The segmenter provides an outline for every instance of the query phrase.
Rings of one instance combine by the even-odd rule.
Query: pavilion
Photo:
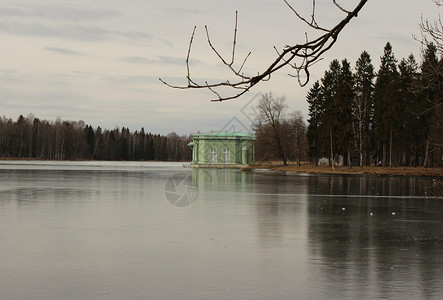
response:
[[[191,166],[204,166],[208,167],[219,166],[217,167],[242,166],[254,163],[254,144],[255,136],[251,134],[240,132],[232,132],[214,131],[216,132],[204,133],[198,133],[193,136],[193,141],[187,145],[192,147],[192,159]]]

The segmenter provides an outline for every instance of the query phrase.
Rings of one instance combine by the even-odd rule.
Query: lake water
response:
[[[360,299],[443,299],[443,200],[441,187],[431,178],[288,175],[256,171],[197,169],[183,168],[181,163],[107,162],[7,162],[0,162],[0,299]]]

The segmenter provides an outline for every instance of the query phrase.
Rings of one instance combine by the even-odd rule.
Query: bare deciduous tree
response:
[[[261,160],[270,160],[281,159],[284,165],[287,165],[289,160],[295,160],[300,167],[301,160],[306,159],[307,153],[306,126],[301,115],[298,111],[287,114],[286,97],[281,97],[275,98],[271,93],[267,93],[259,100],[258,111],[253,127],[256,137],[255,145],[256,153],[256,159]]]
[[[285,111],[287,107],[285,103],[286,99],[284,97],[276,98],[275,99],[271,93],[266,93],[259,101],[258,108],[258,113],[254,129],[258,143],[262,143],[265,148],[272,152],[272,156],[275,154],[282,159],[284,165],[287,165],[287,137],[288,135],[285,116]]]
[[[290,118],[288,121],[290,128],[290,134],[291,132],[290,139],[293,144],[294,156],[296,163],[297,161],[297,166],[301,166],[301,160],[306,159],[307,155],[307,150],[308,146],[307,144],[306,129],[307,131],[306,125],[300,112],[296,111],[290,114]]]
[[[211,101],[223,101],[238,98],[247,92],[254,86],[260,82],[270,80],[272,74],[284,67],[291,67],[295,73],[289,76],[297,78],[300,85],[304,86],[309,82],[310,76],[309,68],[321,59],[321,56],[333,46],[341,32],[351,20],[356,17],[368,0],[359,0],[357,5],[351,10],[346,9],[335,0],[331,0],[337,9],[341,11],[346,16],[332,28],[326,28],[319,25],[316,19],[316,1],[312,0],[312,13],[309,19],[302,16],[287,0],[282,0],[295,15],[299,19],[303,21],[306,25],[323,34],[316,38],[309,38],[307,33],[305,42],[292,45],[286,45],[283,49],[279,50],[274,46],[277,56],[264,70],[253,75],[247,75],[242,71],[251,53],[250,51],[244,59],[238,68],[235,63],[235,59],[237,40],[237,12],[235,22],[232,54],[230,59],[224,58],[214,46],[211,40],[207,26],[205,28],[208,43],[210,47],[220,60],[236,78],[233,82],[229,80],[211,83],[207,81],[200,83],[193,80],[191,76],[189,61],[196,28],[195,26],[190,39],[186,60],[187,74],[187,85],[181,86],[170,84],[160,78],[159,80],[166,85],[173,88],[184,89],[207,89],[213,92],[217,97]],[[222,95],[220,90],[226,87],[232,88],[233,92],[227,96]],[[302,80],[302,73],[304,77]]]
[[[420,112],[426,118],[431,130],[429,132],[426,144],[426,154],[424,166],[428,166],[430,162],[429,157],[430,152],[443,148],[443,101],[441,94],[443,87],[443,26],[440,15],[438,19],[431,21],[422,17],[419,25],[421,34],[421,38],[414,37],[421,43],[421,49],[423,62],[421,68],[421,80],[416,83],[415,90],[423,98],[427,101],[424,111]],[[432,0],[438,8],[443,7],[443,0]]]
[[[421,39],[416,38],[414,39],[419,40],[423,48],[426,48],[431,42],[436,46],[438,54],[441,55],[443,54],[443,26],[442,21],[440,15],[437,20],[431,21],[422,17],[419,25],[421,34]],[[433,0],[435,4],[439,7],[443,7],[443,0]]]

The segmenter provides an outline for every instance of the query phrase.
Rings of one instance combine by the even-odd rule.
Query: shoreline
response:
[[[434,167],[430,168],[418,167],[395,167],[391,168],[387,167],[371,166],[365,166],[361,167],[357,166],[352,167],[344,166],[337,166],[334,171],[329,165],[314,166],[316,165],[300,165],[302,166],[291,165],[285,166],[281,164],[275,165],[262,164],[262,165],[249,166],[253,169],[266,169],[272,171],[295,173],[320,174],[329,175],[364,175],[387,176],[401,176],[434,177],[443,178],[443,167]]]
[[[443,178],[443,167],[433,167],[425,168],[421,166],[413,167],[402,166],[393,168],[377,166],[365,166],[361,167],[357,166],[352,167],[344,166],[336,166],[334,171],[329,165],[319,165],[303,164],[299,166],[290,163],[288,166],[275,162],[268,163],[262,163],[240,167],[236,168],[246,171],[250,171],[260,169],[271,171],[293,173],[317,174],[332,175],[364,175],[387,176],[418,176]],[[22,158],[0,157],[0,161],[60,161],[58,162],[67,161],[77,162],[94,161],[101,161],[99,160],[50,160],[31,158]],[[128,161],[129,162],[161,162],[159,161]],[[182,163],[186,164],[191,162],[181,162],[177,161],[176,163]],[[123,160],[118,160],[119,162],[123,162]]]

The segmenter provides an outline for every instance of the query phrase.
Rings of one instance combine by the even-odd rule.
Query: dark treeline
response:
[[[415,166],[419,165],[428,166],[442,165],[443,150],[443,101],[442,97],[443,79],[443,60],[436,47],[430,43],[422,52],[422,61],[419,65],[412,54],[398,63],[391,46],[388,42],[384,49],[379,70],[375,72],[370,56],[365,50],[355,64],[354,73],[349,62],[345,59],[341,62],[334,60],[320,81],[315,82],[308,93],[309,112],[308,129],[307,133],[310,157],[317,162],[320,157],[329,157],[337,161],[339,155],[343,157],[343,163],[349,165],[353,162],[360,165],[367,165],[376,163],[386,166]]]
[[[5,117],[0,118],[0,157],[27,158],[57,160],[77,160],[81,159],[108,160],[151,160],[174,161],[189,161],[191,156],[191,150],[187,145],[191,140],[191,136],[182,136],[172,133],[165,136],[157,134],[146,133],[143,128],[139,131],[132,132],[127,128],[109,130],[98,127],[94,129],[83,121],[64,121],[59,118],[54,122],[38,119],[31,114],[26,117],[21,116],[15,121]]]

